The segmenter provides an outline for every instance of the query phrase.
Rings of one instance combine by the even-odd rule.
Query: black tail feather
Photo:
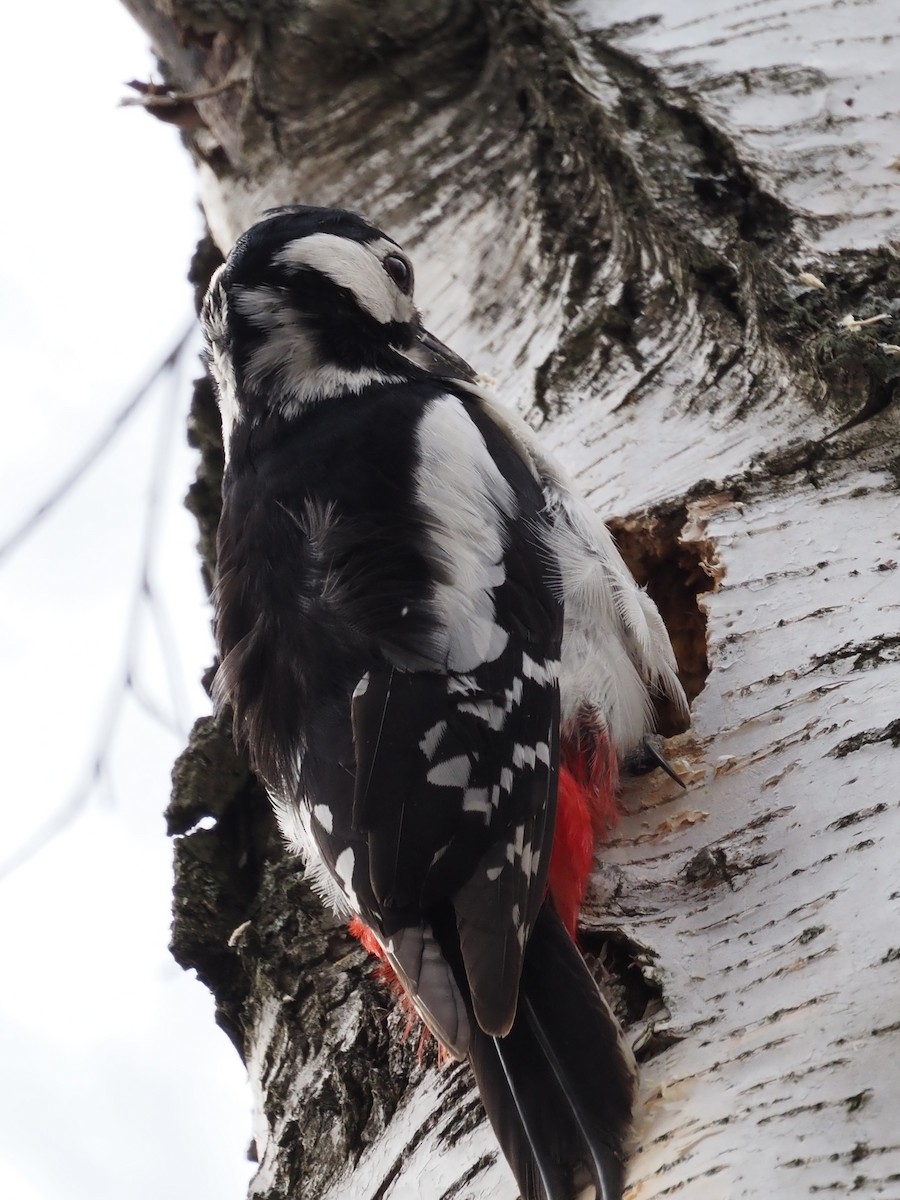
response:
[[[513,1106],[506,1113],[496,1114],[498,1119],[488,1113],[503,1148],[526,1197],[533,1193],[538,1196],[538,1179],[548,1200],[566,1200],[565,1183],[560,1174],[560,1147],[554,1144],[553,1131],[540,1121],[533,1095],[521,1077],[522,1058],[516,1051],[515,1042],[524,1040],[509,1035],[501,1039],[496,1037],[490,1038],[506,1087],[506,1093]],[[479,1072],[475,1071],[483,1101],[485,1094]],[[498,1126],[501,1121],[505,1129],[505,1137],[501,1137]],[[513,1109],[518,1119],[518,1124],[510,1119]],[[503,1098],[502,1086],[497,1094]],[[519,1147],[523,1134],[525,1144]],[[487,1088],[487,1093],[493,1093],[493,1088]]]
[[[630,1123],[634,1089],[633,1071],[616,1022],[579,953],[549,903],[540,913],[527,947],[516,1019],[507,1037],[493,1038],[478,1030],[470,1047],[470,1059],[488,1116],[525,1200],[572,1200],[593,1180],[598,1200],[620,1200],[623,1184],[623,1147]]]

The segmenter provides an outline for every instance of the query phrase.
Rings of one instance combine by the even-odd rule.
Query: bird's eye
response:
[[[413,273],[411,265],[407,259],[396,254],[390,254],[383,261],[384,269],[400,290],[407,295],[411,294],[413,286]]]

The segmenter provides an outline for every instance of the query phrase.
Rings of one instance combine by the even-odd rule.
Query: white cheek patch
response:
[[[315,339],[310,331],[304,327],[302,315],[295,310],[278,289],[265,286],[254,288],[234,288],[234,307],[265,335],[249,357],[245,371],[248,383],[257,387],[267,376],[275,374],[284,378],[299,373],[300,377],[314,372],[320,365],[318,350]]]
[[[381,324],[394,322],[409,323],[415,318],[415,308],[410,297],[403,295],[385,271],[381,260],[390,248],[396,251],[396,247],[385,239],[365,244],[327,233],[318,233],[289,242],[274,258],[274,264],[297,269],[310,268],[352,292],[361,308]]]
[[[346,369],[325,359],[314,331],[305,322],[305,315],[294,308],[284,290],[266,285],[251,288],[234,287],[233,302],[236,310],[264,335],[249,356],[244,371],[244,382],[254,389],[266,389],[271,406],[280,408],[288,418],[296,413],[308,402],[345,393],[356,394],[371,384],[399,382],[399,378],[371,368]]]

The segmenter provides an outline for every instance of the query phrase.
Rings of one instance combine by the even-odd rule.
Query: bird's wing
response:
[[[476,384],[469,385],[474,401],[500,426],[539,476],[545,497],[550,544],[558,558],[560,595],[565,607],[563,722],[575,716],[583,706],[601,713],[613,744],[622,755],[640,745],[652,727],[652,696],[665,696],[686,728],[690,713],[669,636],[652,598],[635,582],[603,520],[576,491],[562,466],[539,445],[532,431],[516,413],[500,405],[492,395]]]
[[[365,906],[388,944],[391,936],[451,901],[476,1020],[487,1032],[505,1033],[513,1018],[524,947],[544,894],[555,813],[558,748],[558,660],[563,614],[553,586],[555,572],[537,531],[544,499],[532,474],[498,427],[451,395],[434,402],[421,421],[418,478],[420,501],[429,531],[436,617],[431,669],[408,672],[389,665],[370,672],[351,700],[356,764],[353,827],[366,838],[370,890]],[[428,948],[407,937],[408,947],[400,957],[401,973],[413,993],[422,986],[414,959]]]

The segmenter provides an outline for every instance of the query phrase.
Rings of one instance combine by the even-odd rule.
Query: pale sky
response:
[[[171,765],[189,723],[209,705],[197,681],[212,655],[208,613],[199,580],[193,520],[180,506],[194,463],[184,443],[184,418],[196,359],[192,357],[182,374],[167,444],[163,520],[151,574],[175,629],[183,678],[176,732],[168,732],[127,698],[106,773],[72,823],[32,859],[0,882],[3,943],[0,1013],[0,1197],[17,1200],[238,1200],[246,1194],[251,1119],[243,1067],[226,1037],[214,1024],[211,997],[167,955],[172,853],[162,825]],[[5,375],[0,453],[0,543],[43,498],[174,344],[193,313],[185,274],[200,228],[192,168],[175,132],[138,110],[117,108],[127,78],[146,78],[153,65],[144,36],[117,3],[84,6],[54,0],[17,8],[0,86],[6,180],[0,196],[5,242],[0,264],[0,338]],[[4,779],[0,860],[6,861],[66,804],[87,770],[122,663],[128,614],[137,583],[152,461],[172,392],[159,386],[105,456],[54,516],[0,563],[0,657]],[[152,620],[142,618],[138,679],[159,709],[174,713]]]

